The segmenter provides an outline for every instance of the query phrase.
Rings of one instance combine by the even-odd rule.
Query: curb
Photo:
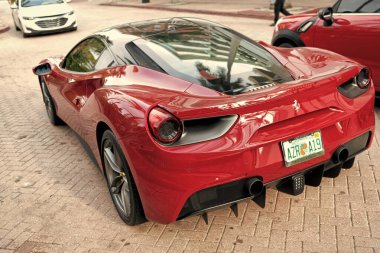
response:
[[[225,12],[221,11],[203,10],[193,9],[179,8],[175,8],[167,7],[156,5],[145,5],[147,6],[139,5],[128,4],[112,3],[103,3],[99,5],[108,6],[122,7],[137,8],[144,9],[159,10],[177,12],[185,12],[201,14],[216,15],[228,16],[233,17],[238,17],[251,18],[269,20],[273,20],[273,15],[270,14],[266,12],[257,11],[249,10],[234,12]]]

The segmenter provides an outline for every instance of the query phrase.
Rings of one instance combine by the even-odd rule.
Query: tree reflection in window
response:
[[[80,72],[89,72],[94,71],[95,64],[105,48],[105,46],[99,39],[95,38],[91,38],[82,42],[73,49],[66,58],[64,68],[71,71]]]

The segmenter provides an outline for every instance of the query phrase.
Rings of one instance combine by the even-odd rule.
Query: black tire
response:
[[[109,191],[116,209],[121,219],[128,225],[132,226],[140,224],[146,221],[143,209],[137,188],[127,162],[125,157],[112,131],[106,130],[103,135],[101,145],[101,150],[102,164]]]
[[[22,28],[21,26],[19,29],[22,33],[23,37],[26,38],[30,36],[29,34],[26,34]],[[20,25],[21,23],[21,21],[19,20]]]
[[[65,123],[57,116],[56,111],[55,105],[47,87],[45,81],[43,77],[39,76],[39,80],[43,99],[49,120],[53,125],[62,125]]]
[[[296,46],[289,42],[285,42],[283,44],[282,42],[279,46],[279,47],[288,48],[292,48]]]

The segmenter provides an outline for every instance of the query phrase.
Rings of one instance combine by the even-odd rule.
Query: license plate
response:
[[[313,132],[303,136],[297,137],[291,140],[285,141],[281,143],[283,154],[284,159],[286,167],[287,167],[303,162],[322,155],[325,153],[322,138],[320,130]]]

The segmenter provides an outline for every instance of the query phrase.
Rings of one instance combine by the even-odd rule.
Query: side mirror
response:
[[[334,20],[333,19],[333,9],[330,7],[321,9],[320,10],[318,13],[318,17],[322,20],[324,21],[324,25],[326,26],[330,26],[332,25]]]
[[[68,3],[72,2],[72,0],[65,0],[66,3]]]
[[[34,74],[40,76],[48,75],[51,74],[52,70],[50,65],[49,63],[45,63],[40,65],[39,65],[34,68],[33,69]]]
[[[16,9],[19,7],[14,3],[10,5],[10,8],[12,9]]]

